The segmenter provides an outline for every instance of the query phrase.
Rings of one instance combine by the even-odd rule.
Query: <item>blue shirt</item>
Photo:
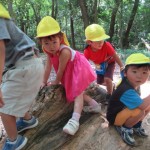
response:
[[[126,78],[123,78],[123,80],[114,92],[111,97],[109,103],[107,110],[107,120],[108,120],[110,124],[114,124],[115,119],[118,113],[124,109],[126,108],[130,109],[134,109],[140,106],[143,102],[143,101],[140,97],[140,96],[136,90],[132,87]]]
[[[120,98],[120,101],[129,109],[134,109],[141,105],[143,102],[143,101],[138,94],[134,89],[130,89],[126,91],[125,91]]]

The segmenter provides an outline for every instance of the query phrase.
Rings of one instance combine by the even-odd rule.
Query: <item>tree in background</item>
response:
[[[150,22],[148,18],[150,17],[150,0],[135,0],[131,1],[125,0],[73,0],[75,1],[69,0],[64,0],[60,1],[56,0],[4,0],[6,1],[0,0],[0,2],[4,4],[8,9],[12,17],[18,26],[27,34],[33,39],[36,35],[36,27],[39,22],[44,16],[49,15],[55,18],[60,23],[62,30],[66,32],[70,43],[73,48],[82,49],[85,44],[84,30],[89,24],[96,23],[100,24],[104,27],[106,31],[110,36],[110,41],[115,44],[115,46],[122,49],[134,47],[141,42],[141,38],[148,39],[150,38]]]

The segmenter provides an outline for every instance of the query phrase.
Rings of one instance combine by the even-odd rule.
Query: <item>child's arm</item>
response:
[[[43,80],[43,85],[46,85],[49,78],[50,73],[52,68],[52,64],[50,63],[50,59],[47,54],[47,59],[45,67],[44,77]]]
[[[115,53],[113,56],[113,57],[117,63],[120,67],[120,71],[122,71],[124,68],[124,66],[118,55]]]
[[[150,95],[147,96],[147,97],[143,99],[145,101],[138,107],[142,110],[146,110],[149,109],[150,111]]]
[[[5,56],[5,44],[3,40],[0,40],[0,85],[2,81],[2,74],[4,70]],[[0,89],[0,106],[1,108],[4,104],[2,96],[1,87]]]
[[[54,80],[53,84],[59,84],[61,80],[65,70],[66,66],[68,62],[71,57],[71,53],[69,49],[63,49],[60,54],[59,59],[59,65],[58,70],[55,81]]]

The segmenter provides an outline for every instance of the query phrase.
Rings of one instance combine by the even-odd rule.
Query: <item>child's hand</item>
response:
[[[40,90],[44,88],[47,84],[43,82],[40,87]]]
[[[56,85],[61,83],[56,80],[55,80],[51,82],[52,85]]]
[[[1,89],[0,90],[0,108],[4,106],[4,102],[3,101]]]

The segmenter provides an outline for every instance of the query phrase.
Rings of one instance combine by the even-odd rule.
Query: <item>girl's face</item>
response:
[[[139,87],[139,86],[143,84],[148,80],[150,73],[148,67],[143,67],[129,66],[129,67],[126,73],[124,74],[127,78],[130,83],[135,89]]]
[[[103,39],[102,41],[96,41],[92,42],[94,41],[89,41],[88,43],[91,47],[93,51],[97,51],[101,49],[104,43]]]
[[[45,37],[41,39],[41,43],[44,49],[52,54],[56,54],[60,48],[60,46],[61,42],[60,37],[56,36],[52,37],[51,38],[49,37]]]

